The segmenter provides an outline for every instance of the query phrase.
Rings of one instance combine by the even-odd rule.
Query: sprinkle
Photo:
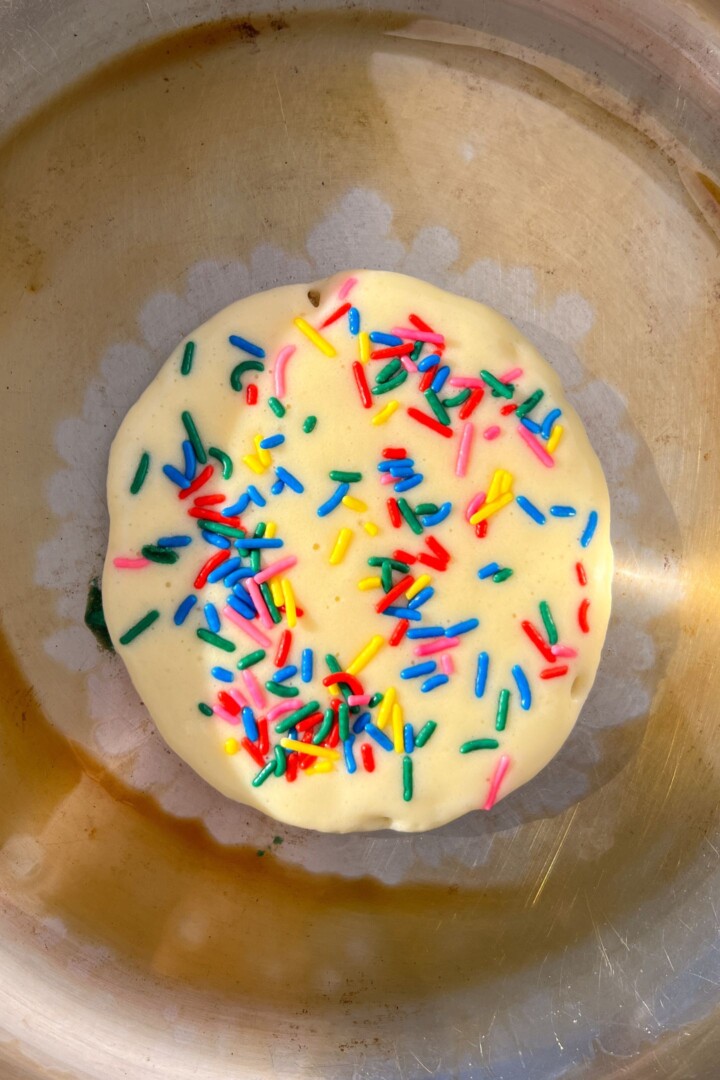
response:
[[[208,625],[208,629],[213,633],[217,633],[220,628],[220,619],[215,605],[211,603],[206,603],[204,606],[204,613]]]
[[[550,663],[554,660],[554,656],[551,651],[549,646],[544,640],[532,623],[524,619],[521,624],[522,629],[544,658]]]
[[[520,508],[538,524],[543,525],[546,523],[546,517],[539,509],[524,496],[518,495],[516,497],[516,501]]]
[[[501,429],[498,425],[490,426],[483,431],[483,436],[486,440],[491,441],[498,437],[501,433]]]
[[[307,338],[312,343],[325,355],[331,358],[336,357],[336,349],[321,335],[302,317],[298,317],[293,320],[294,324]]]
[[[257,724],[252,709],[247,706],[243,706],[241,715],[246,737],[253,742],[257,742],[259,734]]]
[[[402,579],[395,584],[375,605],[377,613],[382,613],[412,585],[414,580],[411,575],[405,575]]]
[[[480,373],[482,379],[492,390],[494,396],[500,396],[506,398],[511,398],[515,388],[510,384],[503,383],[488,371],[482,370]]]
[[[343,301],[358,282],[357,277],[350,276],[343,282],[338,291],[338,298]]]
[[[477,575],[480,580],[485,580],[485,579],[493,576],[501,568],[497,562],[492,562],[487,564],[479,570],[478,569]]]
[[[387,421],[399,407],[399,401],[393,400],[385,404],[384,408],[374,415],[371,422],[375,426],[381,425],[387,422]]]
[[[150,456],[148,452],[143,452],[140,459],[133,479],[130,486],[130,493],[134,495],[138,494],[144,483],[148,473],[150,462]]]
[[[455,468],[455,475],[462,478],[466,475],[470,453],[475,432],[474,424],[468,422],[463,426]]]
[[[532,697],[530,687],[526,676],[520,665],[517,664],[512,667],[511,672],[516,683],[520,697],[520,704],[522,709],[526,711],[530,709],[532,701]]]
[[[258,399],[258,393],[257,384],[251,383],[246,390],[246,401],[247,405],[251,406],[256,404]]]
[[[514,415],[519,419],[523,419],[530,411],[532,411],[544,396],[544,392],[542,389],[538,389],[519,405]]]
[[[297,612],[294,594],[291,583],[287,578],[282,578],[280,582],[285,610],[285,614],[288,622],[288,625],[291,629],[295,627],[297,622]]]
[[[502,583],[513,575],[513,570],[510,568],[504,568],[499,570],[494,574],[492,579],[494,583]]]
[[[347,667],[347,673],[351,675],[356,675],[365,668],[378,653],[385,643],[384,637],[375,634],[355,658]]]
[[[241,629],[253,640],[265,648],[270,647],[271,643],[270,639],[249,620],[237,612],[231,606],[226,606],[223,610],[223,615]]]
[[[435,393],[432,389],[428,389],[425,393],[425,398],[432,410],[439,424],[446,427],[450,425],[451,420],[449,414]]]
[[[329,478],[335,482],[352,483],[358,482],[363,479],[363,474],[357,471],[337,470],[331,470],[329,473]]]
[[[495,727],[497,731],[503,731],[506,725],[510,695],[510,691],[506,689],[502,689],[499,694],[497,710],[496,714]]]
[[[211,675],[218,680],[227,683],[234,681],[234,676],[232,672],[221,666],[215,666],[210,669]]]
[[[197,707],[202,714],[209,717],[213,715],[213,709],[205,703],[199,702]]]
[[[422,525],[427,528],[431,528],[443,522],[448,517],[452,510],[452,503],[446,501],[435,513],[429,514],[423,514],[420,519]]]
[[[540,614],[543,622],[549,643],[551,646],[557,643],[558,639],[558,632],[549,606],[547,602],[543,600],[539,605]]]
[[[347,508],[356,512],[365,512],[368,508],[367,504],[361,500],[349,495],[345,495],[342,499],[342,504]]]
[[[251,470],[257,474],[262,474],[267,467],[262,465],[258,458],[249,454],[242,457],[243,463],[248,466]]]
[[[481,388],[477,389],[473,389],[458,413],[459,420],[465,420],[469,418],[483,399],[484,395],[484,390]]]
[[[592,540],[596,530],[598,522],[598,513],[594,510],[590,512],[586,526],[580,538],[580,543],[583,548],[587,548]]]
[[[368,521],[363,523],[363,528],[366,533],[372,537],[376,536],[379,532],[378,526],[372,522]]]
[[[138,558],[120,557],[118,556],[113,559],[113,565],[119,569],[141,569],[150,565],[150,560],[143,557]]]
[[[370,722],[368,722],[365,728],[366,733],[380,746],[387,751],[391,751],[395,748],[390,738],[381,730],[377,726]]]
[[[210,447],[208,450],[208,455],[214,457],[221,465],[223,479],[231,479],[233,471],[233,464],[229,455],[216,447]]]
[[[265,351],[259,346],[238,335],[230,335],[228,339],[231,345],[255,357],[262,359],[266,356]]]
[[[576,516],[576,510],[573,506],[559,505],[554,505],[550,507],[550,514],[556,517],[563,518],[568,518]]]
[[[422,574],[413,583],[407,590],[405,595],[408,600],[412,600],[416,596],[427,586],[432,582],[430,575]]]
[[[492,809],[496,802],[499,789],[510,764],[510,757],[502,754],[495,768],[490,784],[486,800],[482,809],[488,811]]]
[[[453,432],[451,428],[440,423],[433,417],[411,406],[407,411],[408,415],[416,421],[431,430],[447,438],[452,438]]]
[[[400,677],[405,680],[416,678],[431,674],[436,671],[437,665],[434,661],[428,661],[422,663],[416,664],[405,668],[400,671]]]
[[[120,644],[125,645],[129,644],[137,637],[150,627],[160,616],[160,612],[156,610],[150,610],[145,616],[127,630],[119,639]]]
[[[554,460],[543,446],[537,440],[527,428],[521,424],[516,428],[517,432],[526,443],[543,465],[549,468],[554,466]]]
[[[173,482],[182,489],[187,490],[191,487],[190,483],[184,475],[172,465],[167,464],[163,466],[162,472]]]
[[[181,375],[186,376],[190,374],[192,368],[195,349],[195,343],[191,340],[185,344],[183,352],[180,371]]]
[[[285,407],[279,399],[273,395],[268,398],[268,405],[274,414],[279,418],[283,418],[286,412]]]
[[[448,628],[445,632],[445,635],[449,638],[456,637],[476,629],[479,625],[479,619],[473,617],[457,623]]]
[[[566,675],[569,669],[567,665],[559,665],[544,669],[540,673],[540,678],[544,680],[548,680]]]
[[[185,621],[189,613],[197,602],[197,598],[194,594],[190,594],[179,605],[173,617],[173,620],[176,626],[182,625]]]
[[[413,752],[415,744],[414,739],[414,733],[412,724],[409,723],[405,723],[403,729],[403,746],[405,753],[409,754]]]
[[[275,473],[279,479],[296,493],[300,494],[304,492],[304,487],[300,481],[292,474],[288,472],[283,466],[276,466]]]
[[[437,725],[435,721],[429,720],[423,726],[415,737],[415,746],[419,748],[424,747],[431,737],[436,729]]]
[[[480,652],[478,658],[477,669],[475,683],[475,694],[477,698],[481,699],[484,695],[486,689],[489,663],[489,656],[487,652]]]
[[[303,429],[304,433],[308,434],[312,432],[316,426],[317,422],[317,417],[313,415],[309,415],[303,423]]]
[[[487,501],[474,513],[470,519],[470,523],[474,525],[485,520],[506,506],[514,499],[513,493],[508,491],[493,501]]]
[[[476,751],[483,750],[497,749],[499,746],[499,742],[491,738],[480,738],[473,740],[467,741],[460,746],[460,753],[464,754]]]
[[[392,332],[401,338],[408,339],[412,341],[421,341],[432,344],[441,345],[445,345],[445,340],[444,335],[425,330],[415,328],[399,327],[393,327]]]
[[[260,772],[252,779],[252,787],[260,787],[272,775],[276,773],[276,761],[274,757],[271,761],[264,765]]]
[[[409,607],[404,607],[395,605],[391,605],[384,610],[383,614],[388,617],[399,618],[415,621],[421,621],[421,613]]]
[[[509,370],[499,377],[499,381],[505,383],[510,383],[522,377],[524,373],[522,368],[516,367]]]
[[[261,449],[267,450],[272,449],[285,442],[285,436],[279,433],[262,439],[259,444]]]
[[[423,533],[423,527],[416,515],[403,496],[397,500],[398,508],[402,516],[411,529],[417,536]]]
[[[226,652],[234,652],[236,648],[235,644],[231,641],[210,630],[201,627],[196,630],[197,636],[202,640]]]
[[[360,330],[360,313],[356,307],[350,307],[348,314],[348,328],[351,335],[357,336]]]
[[[229,755],[233,755],[237,753],[240,747],[240,745],[235,738],[227,738],[223,744],[225,753]]]
[[[324,319],[324,320],[320,325],[320,329],[323,329],[337,321],[344,315],[349,312],[351,308],[351,302],[346,302],[339,307]]]
[[[578,581],[581,586],[587,585],[587,576],[586,571],[582,562],[576,562],[576,573]]]
[[[388,644],[392,647],[398,646],[405,636],[408,631],[409,625],[409,621],[406,619],[400,619],[397,624],[392,634],[388,640]]]
[[[555,422],[560,416],[563,411],[557,408],[550,411],[545,418],[541,427],[541,434],[543,439],[548,440],[550,439]]]
[[[195,453],[198,462],[204,465],[207,461],[207,456],[192,416],[187,410],[181,414],[181,418],[187,432],[189,440]]]
[[[374,331],[369,334],[370,341],[375,344],[381,344],[389,346],[398,345],[402,344],[402,338],[394,334],[389,334],[378,331]]]
[[[330,565],[339,565],[343,560],[353,537],[353,531],[348,528],[341,528],[338,533],[329,558]]]
[[[374,756],[372,748],[369,743],[362,743],[360,750],[365,771],[370,773],[374,771],[375,767]]]
[[[287,750],[295,750],[300,753],[329,760],[335,760],[339,759],[340,755],[336,750],[311,743],[306,743],[290,738],[285,737],[280,740],[280,745]]]
[[[312,701],[299,708],[292,708],[275,727],[276,733],[283,734],[318,711],[320,706],[318,701]]]
[[[431,384],[431,388],[436,395],[442,390],[450,374],[450,368],[446,365],[442,365],[437,371]]]
[[[444,636],[444,632],[443,628],[438,626],[439,627],[425,627],[413,628],[407,632],[410,639],[431,638],[440,638]]]
[[[392,527],[399,528],[402,521],[397,502],[393,497],[388,498],[386,503]]]
[[[229,558],[229,550],[225,549],[221,549],[209,558],[201,568],[194,581],[194,588],[199,589],[204,587],[211,572],[223,563]]]
[[[456,637],[452,638],[448,637],[442,637],[439,640],[415,647],[414,651],[414,655],[421,656],[433,655],[439,652],[456,647],[460,644],[460,639]]]
[[[276,696],[287,698],[299,696],[299,691],[298,687],[286,686],[274,680],[269,680],[265,682],[265,687],[268,691]]]
[[[360,580],[358,583],[358,588],[362,591],[367,591],[381,587],[382,582],[380,576],[371,576]]]
[[[551,647],[551,651],[555,657],[566,658],[573,658],[577,657],[578,653],[576,649],[570,646],[562,644],[557,644]]]
[[[486,502],[486,496],[484,492],[479,492],[471,499],[466,509],[466,519],[470,521],[475,512]]]
[[[396,699],[396,691],[394,687],[390,687],[384,694],[376,719],[377,723],[377,727],[381,729],[385,727],[392,714],[392,709]]]
[[[590,628],[587,619],[587,615],[590,604],[590,600],[586,598],[581,601],[578,611],[578,621],[581,631],[586,634],[589,633]]]
[[[182,441],[182,448],[184,457],[185,469],[185,474],[188,480],[193,481],[196,471],[197,461],[192,444],[189,440]]]
[[[413,767],[412,758],[406,754],[403,759],[403,799],[407,802],[411,801],[413,797]]]
[[[274,660],[276,667],[282,668],[285,664],[288,657],[292,641],[292,635],[290,630],[284,630],[280,637]],[[278,680],[278,675],[276,671],[275,679]]]
[[[418,609],[431,599],[435,592],[434,588],[428,586],[424,588],[409,602],[408,607],[413,610]]]
[[[444,674],[437,674],[424,681],[421,686],[421,690],[424,694],[430,692],[436,688],[449,682],[449,676],[443,673]]]

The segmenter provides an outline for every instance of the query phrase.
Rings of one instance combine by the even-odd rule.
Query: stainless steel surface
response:
[[[20,2],[0,8],[0,337],[5,513],[0,521],[3,648],[0,797],[0,1074],[3,1079],[161,1077],[496,1078],[717,1078],[720,990],[717,902],[720,850],[717,657],[720,353],[720,11],[716,4],[502,0],[317,6],[314,15],[267,5],[251,18],[214,2]],[[282,281],[313,279],[348,264],[404,269],[489,302],[509,314],[561,370],[603,460],[612,487],[617,573],[613,622],[597,685],[569,745],[539,779],[488,815],[474,815],[427,836],[318,837],[279,827],[214,795],[163,749],[115,658],[102,652],[82,624],[88,583],[101,566],[105,522],[102,485],[107,447],[121,415],[181,334],[235,296]],[[230,14],[224,26],[198,25]]]

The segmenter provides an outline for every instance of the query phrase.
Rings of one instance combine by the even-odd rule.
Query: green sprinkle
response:
[[[471,740],[464,743],[460,746],[460,753],[464,754],[480,750],[485,750],[496,749],[500,746],[497,740],[489,738],[481,738],[479,739]]]
[[[417,363],[424,344],[424,342],[420,341],[415,341],[414,347],[412,351],[409,355],[409,358],[412,362]]]
[[[139,461],[134,477],[130,486],[130,493],[134,495],[138,494],[144,483],[148,473],[150,462],[150,454],[144,451]]]
[[[273,413],[279,418],[284,417],[286,412],[285,406],[280,402],[278,398],[272,396],[268,398],[268,404]]]
[[[258,522],[255,528],[254,533],[254,538],[260,538],[264,537],[266,530],[266,522]]]
[[[181,415],[182,421],[185,427],[189,440],[191,443],[197,459],[200,464],[205,464],[207,461],[207,456],[194,421],[189,411],[185,410]]]
[[[382,385],[390,379],[402,368],[402,364],[399,358],[394,358],[381,369],[376,376],[376,382]]]
[[[275,845],[279,845],[283,843],[284,841],[283,837],[279,836],[274,836],[272,842]]]
[[[145,558],[152,562],[162,564],[173,564],[179,560],[179,554],[173,549],[150,544],[146,544],[141,549],[141,555]]]
[[[497,583],[501,583],[503,582],[513,575],[513,570],[510,568],[503,568],[495,573],[492,578],[493,582]]]
[[[383,590],[386,594],[392,589],[393,585],[393,576],[392,578],[393,570],[388,560],[383,562],[381,570],[381,581]]]
[[[404,573],[409,570],[409,564],[398,560],[387,557],[370,556],[367,560],[368,564],[372,567],[381,567],[387,563],[392,569],[400,571]]]
[[[84,618],[85,624],[95,637],[99,645],[106,651],[115,652],[114,647],[108,631],[103,609],[102,595],[98,579],[93,579],[89,586]]]
[[[329,735],[334,722],[334,709],[328,708],[325,712],[321,726],[318,729],[312,740],[313,744],[318,745],[322,744]]]
[[[276,776],[281,777],[283,776],[286,770],[286,753],[284,748],[280,745],[274,747],[275,765],[275,772]]]
[[[506,725],[508,709],[510,697],[510,691],[507,689],[502,689],[499,694],[495,725],[496,731],[503,731]]]
[[[424,503],[416,506],[415,511],[416,515],[431,515],[438,512],[439,508],[435,503]]]
[[[261,554],[259,549],[253,549],[250,553],[250,561],[251,567],[256,574],[261,568]]]
[[[299,696],[299,688],[278,683],[272,680],[268,680],[265,684],[265,687],[268,691],[276,696],[283,698],[289,698]]]
[[[363,475],[361,472],[353,471],[331,470],[329,474],[330,479],[335,482],[355,483],[363,479]]]
[[[243,374],[248,371],[264,371],[264,364],[258,360],[245,360],[236,365],[233,370],[230,377],[230,383],[233,390],[237,391],[241,391],[243,387],[242,380]]]
[[[342,667],[335,656],[332,654],[326,654],[325,661],[331,673],[338,673],[342,671]]]
[[[368,708],[374,708],[382,702],[384,695],[379,692],[375,692],[372,696],[368,704]]]
[[[266,656],[266,651],[261,648],[246,655],[237,662],[237,668],[242,671],[262,661]]]
[[[264,582],[259,587],[273,622],[277,625],[281,620],[282,616],[276,605],[270,588],[268,584]]]
[[[277,764],[275,757],[265,765],[257,775],[252,779],[252,786],[257,787],[262,786],[271,775],[275,773]],[[258,854],[264,854],[264,852],[258,852]]]
[[[233,472],[233,464],[229,455],[216,447],[210,447],[208,451],[208,455],[216,458],[222,467],[222,475],[224,479],[231,479]]]
[[[437,722],[430,720],[424,724],[415,737],[415,743],[416,747],[422,748],[430,739],[437,727]]]
[[[313,415],[309,415],[305,420],[303,424],[303,431],[308,434],[312,432],[315,428],[317,424],[317,417]]]
[[[513,384],[506,384],[499,381],[496,377],[486,370],[480,372],[481,377],[486,384],[491,387],[494,396],[500,396],[508,399],[512,397],[515,388]]]
[[[420,522],[404,497],[399,497],[397,501],[398,508],[403,517],[413,532],[417,535],[422,534],[423,528]]]
[[[312,701],[282,718],[275,726],[275,731],[280,734],[287,732],[298,723],[320,709],[320,703],[317,701]]]
[[[470,396],[471,392],[470,388],[464,388],[455,395],[448,398],[442,399],[442,403],[445,408],[453,408],[462,405]]]
[[[403,799],[407,802],[411,801],[413,797],[413,764],[410,756],[405,755],[403,759]]]
[[[199,711],[205,716],[208,717],[213,715],[213,711],[210,706],[203,702],[199,702],[197,706]]]
[[[558,640],[558,632],[549,606],[547,602],[543,600],[539,605],[540,614],[547,634],[550,646],[557,644]]]
[[[439,422],[445,426],[449,426],[451,422],[451,418],[440,401],[437,395],[432,389],[428,389],[425,393],[425,397],[432,411]]]
[[[125,632],[119,639],[120,644],[127,645],[146,630],[159,618],[160,614],[159,610],[150,610],[147,614]]]
[[[221,523],[204,519],[197,519],[199,527],[204,531],[211,532],[233,538],[243,538],[246,534],[245,530]]]
[[[515,412],[515,416],[519,419],[521,419],[529,413],[540,401],[544,396],[544,391],[541,389],[537,389],[532,395],[519,405]]]
[[[193,364],[195,349],[195,343],[191,340],[186,343],[184,348],[180,371],[182,376],[186,376],[190,374]]]
[[[236,647],[233,642],[213,632],[201,627],[196,630],[197,636],[202,640],[228,653],[235,651]]]
[[[339,737],[342,741],[349,739],[350,735],[349,719],[350,715],[350,711],[348,705],[345,703],[341,703],[338,708],[338,715]]]
[[[386,393],[394,390],[401,385],[407,380],[408,372],[402,367],[396,376],[380,384],[377,384],[372,387],[372,393],[378,395]]]

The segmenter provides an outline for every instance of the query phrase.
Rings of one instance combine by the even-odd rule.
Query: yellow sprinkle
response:
[[[367,504],[361,500],[347,494],[342,500],[342,504],[349,509],[359,512],[363,512],[368,509]]]
[[[256,435],[254,438],[254,443],[258,459],[263,466],[266,467],[272,463],[272,457],[270,451],[261,447],[260,443],[264,440],[262,435]]]
[[[372,537],[376,536],[379,532],[379,527],[375,523],[371,522],[363,522],[363,527],[367,534]]]
[[[384,728],[391,716],[392,710],[396,700],[396,691],[394,687],[391,687],[386,691],[377,713],[376,725],[380,728]]]
[[[272,521],[267,522],[264,536],[268,539],[271,539],[275,537],[277,529],[276,523]]]
[[[382,583],[380,576],[374,577],[367,577],[358,581],[358,587],[362,592],[381,587]]]
[[[353,536],[352,530],[348,528],[341,528],[338,534],[329,559],[330,565],[338,565],[343,561]]]
[[[375,426],[383,424],[388,420],[399,407],[399,402],[396,400],[391,400],[378,413],[374,415],[371,422]]]
[[[348,666],[346,670],[350,675],[356,675],[365,668],[381,649],[385,643],[385,639],[381,636],[375,635]]]
[[[322,352],[327,356],[332,358],[336,356],[336,349],[323,337],[303,318],[298,317],[294,319],[294,325]]]
[[[281,738],[280,745],[286,749],[291,750],[295,750],[307,755],[336,760],[340,757],[339,752],[333,749],[315,745],[312,743],[305,743],[289,738]]]
[[[431,584],[432,578],[427,574],[422,574],[417,578],[406,592],[405,595],[408,600],[412,600],[422,589]]]
[[[281,578],[282,593],[285,609],[285,614],[290,628],[294,628],[297,622],[296,611],[296,606],[294,594],[290,581],[286,578]]]
[[[224,743],[224,750],[227,755],[233,755],[237,753],[239,749],[239,745],[238,741],[234,738],[227,738]]]
[[[326,760],[318,760],[316,763],[310,766],[305,771],[304,769],[306,775],[314,775],[327,773],[335,771],[335,767],[332,761]]]
[[[504,472],[502,469],[497,469],[494,473],[489,487],[487,492],[486,499],[487,504],[493,503],[501,493],[501,488]]]
[[[546,444],[546,449],[548,453],[552,455],[556,449],[562,437],[564,429],[562,425],[556,424],[553,428],[550,436]]]
[[[403,711],[400,703],[394,703],[392,711],[392,734],[395,753],[403,753],[404,748],[403,731]]]
[[[273,601],[277,607],[281,606],[284,602],[281,584],[279,578],[273,578],[269,580],[269,585]]]
[[[256,456],[248,454],[248,455],[243,456],[242,460],[251,470],[257,474],[261,474],[265,472],[265,468]]]
[[[364,331],[361,331],[358,336],[359,350],[359,356],[360,362],[364,364],[367,363],[370,357],[370,341],[368,332]]]
[[[514,497],[511,492],[502,495],[493,502],[486,502],[470,519],[470,524],[474,525],[486,519],[510,503]]]
[[[512,489],[513,477],[508,471],[503,470],[503,474],[500,487],[500,494],[502,495],[507,493]]]

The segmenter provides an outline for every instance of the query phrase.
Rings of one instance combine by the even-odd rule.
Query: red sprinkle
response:
[[[200,570],[194,582],[194,588],[199,589],[205,586],[210,573],[229,557],[230,553],[230,549],[221,549],[210,557]]]
[[[342,671],[340,672],[331,673],[323,678],[322,682],[325,688],[336,684],[343,684],[347,686],[354,695],[361,695],[365,692],[361,682],[354,676]]]
[[[524,620],[521,624],[522,628],[530,640],[542,655],[547,662],[553,663],[555,659],[555,655],[553,654],[549,645],[531,622]]]
[[[407,411],[408,415],[419,423],[441,435],[446,438],[452,438],[453,434],[451,427],[440,424],[435,418],[411,406]]]
[[[419,390],[423,393],[429,389],[439,368],[439,364],[435,364],[423,372],[419,384]]]
[[[590,604],[589,599],[585,598],[580,604],[578,612],[578,621],[580,628],[583,633],[589,633],[590,629],[587,618],[588,611]]]
[[[352,305],[349,301],[343,304],[325,319],[319,328],[322,329],[334,323],[349,311]]]
[[[410,314],[408,320],[415,328],[428,333],[434,333],[433,329],[416,314]]]
[[[339,726],[336,720],[332,727],[328,737],[323,744],[325,747],[332,748],[336,747],[339,741]]]
[[[446,563],[450,561],[451,557],[450,553],[431,535],[425,538],[425,542],[428,548],[440,559],[444,560]]]
[[[287,782],[293,782],[296,780],[298,767],[298,753],[294,753],[287,755],[286,764],[285,778]]]
[[[258,735],[257,744],[262,754],[264,755],[268,753],[270,747],[268,727],[268,722],[266,718],[262,718],[257,721]]]
[[[296,724],[295,726],[299,732],[304,732],[316,727],[321,720],[323,716],[322,712],[319,711],[312,714]]]
[[[518,407],[516,403],[508,403],[501,408],[500,411],[502,415],[509,415],[515,411]]]
[[[487,518],[477,524],[475,527],[475,533],[478,538],[484,538],[487,536],[489,524]]]
[[[240,518],[234,517],[224,516],[217,512],[203,507],[191,507],[188,511],[188,515],[194,518],[205,520],[228,525],[234,528],[243,528]]]
[[[197,476],[188,487],[179,491],[179,498],[184,500],[203,486],[210,479],[214,472],[214,467],[209,464]]]
[[[581,561],[576,564],[576,572],[578,581],[581,586],[585,586],[587,583],[587,575],[584,566]]]
[[[413,584],[414,580],[413,576],[409,574],[403,577],[395,586],[376,603],[375,608],[378,613],[382,613],[403,593]]]
[[[540,672],[540,678],[544,680],[548,680],[566,675],[569,669],[567,665],[559,665],[553,667],[547,668]]]
[[[405,448],[398,448],[388,447],[382,450],[382,457],[386,459],[401,459],[407,457],[407,452]]]
[[[418,561],[424,565],[442,572],[447,569],[447,562],[422,552],[418,557]]]
[[[218,699],[227,711],[234,715],[238,715],[241,710],[241,705],[225,691],[220,691],[218,694]]]
[[[368,408],[372,408],[372,397],[363,366],[358,360],[351,365],[363,407]]]
[[[407,619],[401,619],[398,622],[392,634],[388,640],[389,645],[393,647],[399,645],[404,638],[406,634],[410,624]]]
[[[372,351],[370,354],[370,359],[375,360],[387,359],[404,355],[408,355],[413,351],[415,347],[413,342],[408,342],[403,344]]]
[[[258,392],[257,385],[253,383],[250,383],[247,388],[246,393],[246,403],[249,405],[255,405],[258,400]]]
[[[412,565],[417,562],[417,556],[414,555],[402,549],[397,549],[392,552],[392,558],[398,561],[406,563],[408,565]]]
[[[373,749],[371,745],[367,743],[361,744],[361,755],[364,767],[367,772],[373,772],[375,768],[375,763]]]
[[[485,392],[483,388],[475,388],[460,408],[458,415],[459,419],[464,420],[470,417],[482,400]]]
[[[402,519],[397,502],[393,497],[387,498],[387,506],[390,519],[392,526],[396,528],[400,527],[402,523]]]
[[[292,632],[286,628],[282,633],[279,640],[274,662],[276,667],[280,668],[285,665],[288,656],[292,641]]]
[[[202,506],[207,506],[218,505],[226,501],[226,496],[221,494],[214,494],[212,495],[200,496],[194,500],[194,505],[199,507]]]
[[[241,745],[250,755],[260,767],[264,767],[266,763],[265,758],[258,747],[245,736],[241,741]]]

